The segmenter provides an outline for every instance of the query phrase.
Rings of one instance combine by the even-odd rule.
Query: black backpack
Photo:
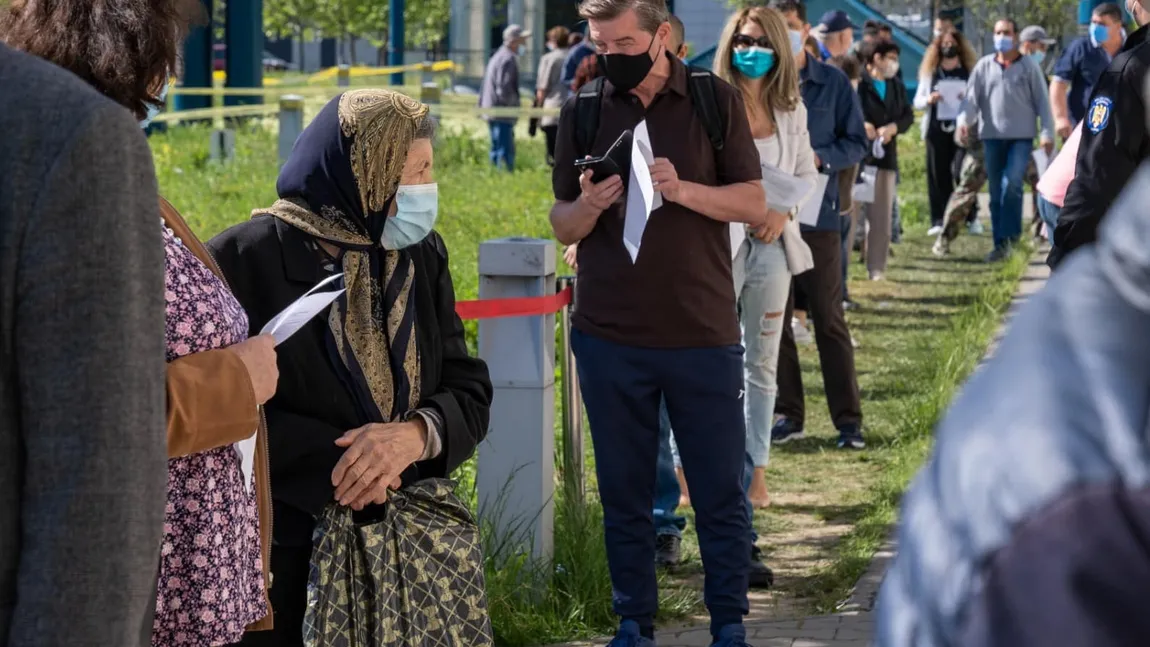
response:
[[[724,129],[714,90],[715,77],[709,70],[693,66],[688,66],[688,87],[693,105],[701,120],[714,149],[720,152],[724,146]],[[604,77],[600,76],[582,86],[576,96],[575,114],[576,136],[579,158],[591,153],[598,128]]]

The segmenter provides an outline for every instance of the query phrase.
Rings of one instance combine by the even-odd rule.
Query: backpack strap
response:
[[[591,154],[598,128],[604,77],[600,76],[584,84],[578,91],[576,97],[575,113],[576,141],[578,149],[577,153],[580,158]]]
[[[688,66],[688,85],[691,98],[695,109],[698,113],[713,147],[717,151],[721,151],[724,146],[724,126],[715,93],[714,82],[714,75],[708,70],[694,66]]]

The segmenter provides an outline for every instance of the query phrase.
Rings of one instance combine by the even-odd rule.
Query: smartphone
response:
[[[605,154],[599,157],[576,160],[574,164],[579,171],[591,170],[593,174],[591,180],[596,183],[603,181],[613,175],[624,177],[629,169],[630,150],[633,136],[632,130],[628,129],[623,131]]]

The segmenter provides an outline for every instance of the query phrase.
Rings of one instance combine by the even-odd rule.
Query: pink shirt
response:
[[[1074,178],[1075,174],[1077,154],[1080,140],[1082,126],[1080,122],[1052,162],[1047,170],[1042,176],[1037,186],[1037,190],[1043,198],[1061,208],[1069,185]]]

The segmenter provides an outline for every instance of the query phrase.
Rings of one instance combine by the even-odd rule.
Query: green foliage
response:
[[[292,36],[310,38],[319,33],[335,36],[341,39],[360,38],[369,40],[377,47],[384,47],[388,40],[390,3],[385,0],[264,0],[265,32],[272,37]],[[450,0],[406,0],[404,10],[406,47],[434,46],[445,38],[450,18]]]

